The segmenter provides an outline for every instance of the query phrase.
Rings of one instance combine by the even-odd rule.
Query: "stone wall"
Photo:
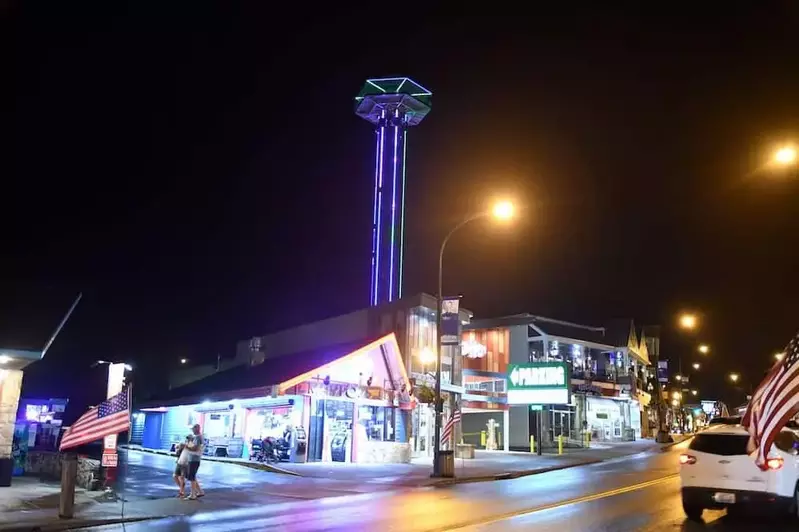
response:
[[[23,374],[21,370],[0,370],[0,458],[11,458],[16,417],[19,400]]]
[[[36,476],[53,480],[61,480],[61,462],[62,454],[54,452],[42,451],[28,451],[26,458],[25,469],[25,475]],[[101,481],[101,473],[100,460],[78,457],[77,486],[89,490],[95,490],[100,489]]]
[[[396,442],[370,441],[365,441],[358,446],[357,455],[357,463],[410,463],[411,457],[411,447],[409,443]]]

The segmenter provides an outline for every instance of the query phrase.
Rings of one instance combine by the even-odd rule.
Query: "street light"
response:
[[[693,396],[697,396],[698,394],[698,390],[694,389],[690,391]]]
[[[680,399],[681,397],[681,393],[677,391],[674,391],[672,395],[673,399]]]
[[[734,383],[737,383],[740,377],[739,374],[735,373],[731,373],[729,376],[730,380]]]
[[[797,158],[797,153],[796,149],[792,146],[784,146],[776,150],[774,154],[773,159],[775,163],[781,166],[787,166],[792,165],[796,162]]]
[[[700,364],[698,363],[693,363],[692,365],[693,369],[698,370],[700,369]]]
[[[500,221],[508,221],[514,216],[514,205],[507,201],[499,201],[489,210],[476,213],[466,218],[452,228],[442,241],[439,253],[438,278],[437,311],[436,315],[437,323],[436,333],[437,337],[436,366],[435,409],[434,452],[433,477],[440,477],[440,442],[442,423],[441,379],[442,339],[442,332],[441,327],[442,321],[443,291],[443,258],[447,244],[452,236],[460,229],[472,221],[488,217],[492,217]]]
[[[672,406],[677,407],[680,405],[679,400],[675,399],[672,402]]]
[[[185,365],[188,361],[189,360],[185,358],[181,358],[180,361],[180,363]]]
[[[777,361],[781,361],[784,359],[785,355],[785,353],[783,352],[777,352],[779,353],[775,353],[774,357]]]
[[[683,313],[679,319],[679,324],[682,329],[691,330],[697,329],[698,320],[695,314],[687,313]]]
[[[698,351],[703,354],[708,354],[710,351],[710,347],[706,344],[700,344],[698,347]]]
[[[675,376],[675,380],[680,381],[682,380],[682,376],[678,374],[676,375]]]

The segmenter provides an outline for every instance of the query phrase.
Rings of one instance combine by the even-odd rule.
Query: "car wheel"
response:
[[[702,506],[683,499],[682,503],[684,512],[689,519],[693,521],[699,521],[701,520],[704,508]]]

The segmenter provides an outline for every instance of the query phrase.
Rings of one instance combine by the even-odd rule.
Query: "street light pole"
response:
[[[482,218],[492,216],[500,220],[507,220],[513,217],[513,205],[508,202],[500,202],[495,204],[492,210],[478,213],[464,219],[449,231],[443,240],[439,250],[437,306],[436,321],[436,335],[437,339],[436,360],[435,404],[434,409],[435,414],[434,433],[434,452],[433,477],[441,477],[440,454],[443,407],[441,395],[442,338],[443,279],[443,258],[447,244],[452,236],[460,229],[469,223]]]
[[[442,319],[441,319],[443,303],[443,259],[446,246],[453,234],[470,222],[489,215],[489,213],[479,213],[465,219],[458,224],[447,234],[442,242],[439,253],[438,274],[438,286],[437,299],[436,322],[437,350],[436,348],[436,373],[435,396],[434,450],[433,477],[440,477],[441,473],[439,456],[440,452],[440,439],[442,424],[443,407],[441,395],[441,375],[442,353]]]

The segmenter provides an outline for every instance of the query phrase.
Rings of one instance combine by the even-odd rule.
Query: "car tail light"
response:
[[[782,458],[776,457],[778,458],[769,458],[766,462],[767,466],[769,470],[778,470],[782,467],[784,462]]]
[[[679,458],[679,460],[680,464],[684,465],[688,465],[695,464],[697,460],[694,456],[686,454],[681,454]]]

